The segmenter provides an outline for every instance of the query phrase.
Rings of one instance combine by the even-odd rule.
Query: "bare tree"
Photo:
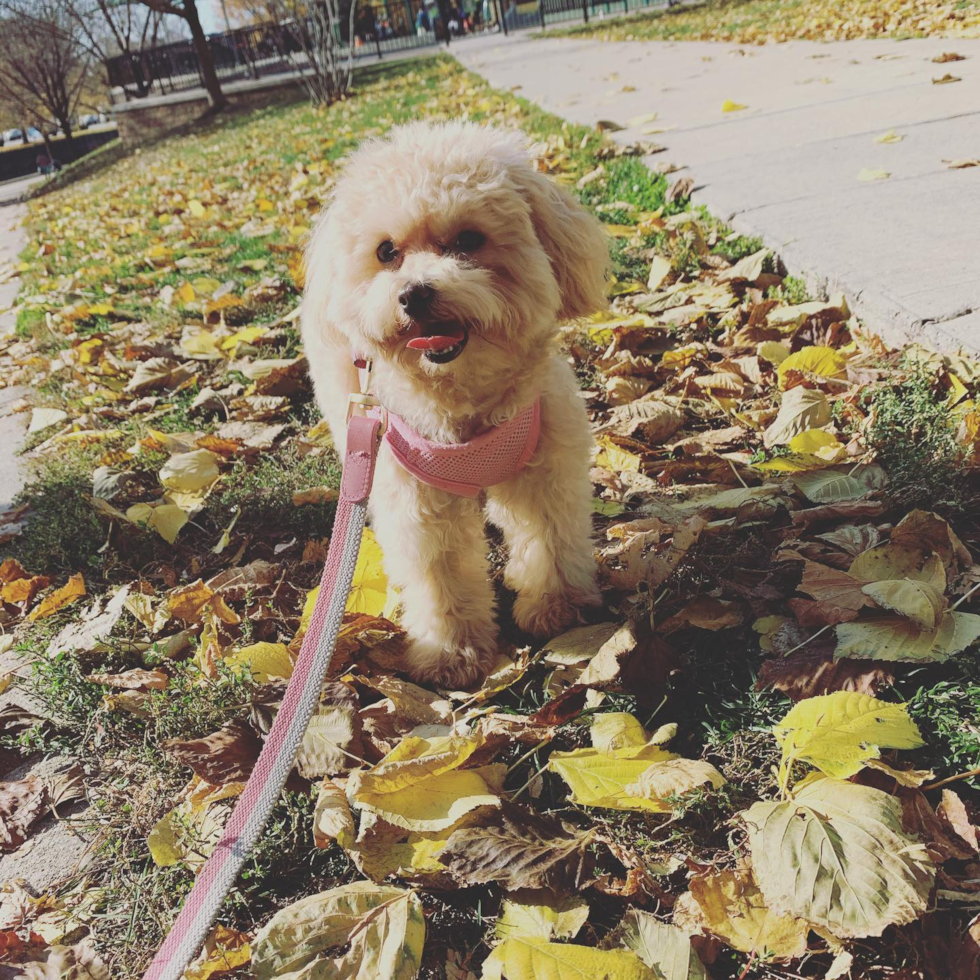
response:
[[[152,90],[153,78],[142,55],[144,51],[155,46],[158,42],[163,18],[163,14],[144,5],[137,0],[61,0],[69,14],[77,24],[83,42],[97,61],[103,65],[112,57],[124,56],[128,59],[131,69],[131,82],[122,85],[127,94],[142,99]],[[109,81],[106,77],[104,84],[109,88]]]
[[[351,42],[345,56],[340,41],[343,16],[338,0],[236,0],[245,5],[255,20],[269,22],[273,27],[271,34],[282,57],[291,63],[313,104],[330,104],[350,88],[353,64],[353,34],[357,2],[350,0],[348,34]]]
[[[227,100],[222,91],[207,37],[202,26],[196,0],[137,0],[142,4],[157,13],[179,17],[187,24],[198,58],[201,77],[208,96],[211,111],[219,111],[227,105]]]
[[[92,57],[80,39],[77,25],[67,13],[60,0],[3,0],[0,7],[5,47],[4,57],[0,61],[0,96],[40,130],[45,137],[52,128],[60,127],[69,141],[72,137],[73,123],[89,83]]]

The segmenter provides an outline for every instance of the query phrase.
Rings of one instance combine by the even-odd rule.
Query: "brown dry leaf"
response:
[[[819,612],[818,617],[821,625],[841,623],[855,619],[860,610],[870,605],[868,598],[862,590],[862,583],[848,573],[811,561],[805,561],[804,572],[798,590],[815,599]],[[817,611],[811,608],[811,614]]]
[[[19,605],[25,608],[30,604],[38,593],[50,585],[50,579],[45,576],[30,576],[15,579],[4,585],[0,591],[0,600],[11,605]]]
[[[48,804],[48,791],[44,782],[35,776],[29,776],[25,780],[0,783],[0,851],[14,851],[27,839],[31,827],[46,811]]]
[[[975,852],[980,853],[980,839],[978,839],[978,828],[971,820],[963,801],[954,791],[947,788],[943,789],[941,801],[936,811],[940,819]]]
[[[234,625],[240,623],[240,618],[225,602],[222,596],[198,579],[188,585],[171,591],[168,595],[169,608],[174,617],[189,623],[200,623],[204,621],[205,612],[209,610],[224,623]]]
[[[569,829],[555,819],[508,802],[502,806],[488,826],[454,831],[440,855],[440,860],[461,883],[472,885],[494,882],[506,890],[547,888],[562,894],[578,890],[590,879],[593,859],[589,849],[594,835]]]
[[[28,617],[31,622],[44,618],[77,601],[87,594],[84,579],[80,572],[71,577],[67,583],[62,587],[43,599],[32,611]]]
[[[689,603],[678,612],[663,622],[660,626],[661,632],[668,633],[685,628],[695,628],[715,631],[739,625],[743,620],[742,612],[736,603],[709,596],[700,596]]]
[[[24,569],[19,562],[13,559],[5,559],[0,564],[0,584],[4,585],[21,579],[30,578],[30,575]]]
[[[777,959],[792,959],[800,956],[806,951],[808,927],[805,921],[770,911],[749,871],[724,871],[712,875],[696,876],[690,879],[689,885],[706,929],[740,951]]]
[[[698,540],[707,523],[702,517],[691,517],[676,525],[670,525],[657,518],[648,518],[612,526],[606,532],[608,540],[619,542],[604,550],[600,557],[600,568],[612,587],[632,590],[641,580],[654,588],[664,583]]]
[[[832,649],[801,649],[787,657],[781,657],[764,661],[759,668],[756,686],[759,690],[770,688],[781,691],[795,701],[839,691],[853,691],[874,696],[890,687],[895,682],[895,675],[886,664],[846,659],[834,660]]]
[[[92,948],[88,938],[73,946],[57,945],[49,946],[42,951],[32,951],[30,961],[20,958],[15,976],[20,980],[111,980],[109,969]]]
[[[263,744],[250,726],[242,721],[233,721],[224,725],[217,731],[201,739],[191,740],[170,739],[162,743],[162,747],[180,762],[189,767],[205,782],[214,785],[247,781]]]
[[[117,674],[91,674],[86,676],[86,680],[93,683],[116,688],[139,691],[156,690],[163,690],[168,687],[170,678],[166,673],[158,670],[150,670],[136,668]]]

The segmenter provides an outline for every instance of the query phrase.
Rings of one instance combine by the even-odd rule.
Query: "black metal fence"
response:
[[[347,16],[343,18],[339,38],[344,58],[352,52],[354,58],[375,57],[457,41],[491,32],[546,28],[547,24],[577,19],[587,20],[654,6],[665,6],[674,0],[468,0],[374,0],[357,8],[352,39]],[[309,22],[301,20],[284,23],[262,23],[208,36],[208,43],[218,76],[223,81],[257,79],[270,74],[301,71],[305,67]],[[107,72],[114,99],[131,99],[195,88],[203,85],[197,51],[190,39],[154,47],[134,55],[120,55],[107,60]]]

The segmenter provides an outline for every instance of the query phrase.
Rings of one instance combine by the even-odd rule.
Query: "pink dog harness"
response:
[[[519,473],[530,459],[537,445],[540,432],[540,399],[531,404],[511,419],[463,443],[445,444],[426,439],[410,427],[401,417],[388,413],[388,425],[384,440],[399,464],[419,480],[431,486],[465,497],[476,497],[481,490],[507,480]]]

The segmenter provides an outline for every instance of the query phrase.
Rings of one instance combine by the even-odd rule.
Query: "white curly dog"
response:
[[[469,123],[410,124],[365,144],[351,156],[311,237],[306,256],[307,282],[302,314],[303,338],[318,401],[343,454],[348,394],[359,389],[354,355],[373,360],[372,394],[422,440],[457,445],[513,420],[539,399],[540,432],[529,462],[517,473],[468,497],[418,479],[382,446],[370,506],[371,521],[384,552],[387,574],[403,595],[403,623],[408,633],[407,672],[418,679],[453,685],[470,683],[485,671],[498,647],[494,592],[489,580],[485,518],[501,528],[509,553],[504,582],[518,594],[512,612],[519,628],[545,638],[577,621],[580,609],[599,602],[591,534],[590,428],[576,378],[557,344],[558,322],[592,313],[606,305],[607,239],[598,222],[551,179],[531,168],[522,135]]]

